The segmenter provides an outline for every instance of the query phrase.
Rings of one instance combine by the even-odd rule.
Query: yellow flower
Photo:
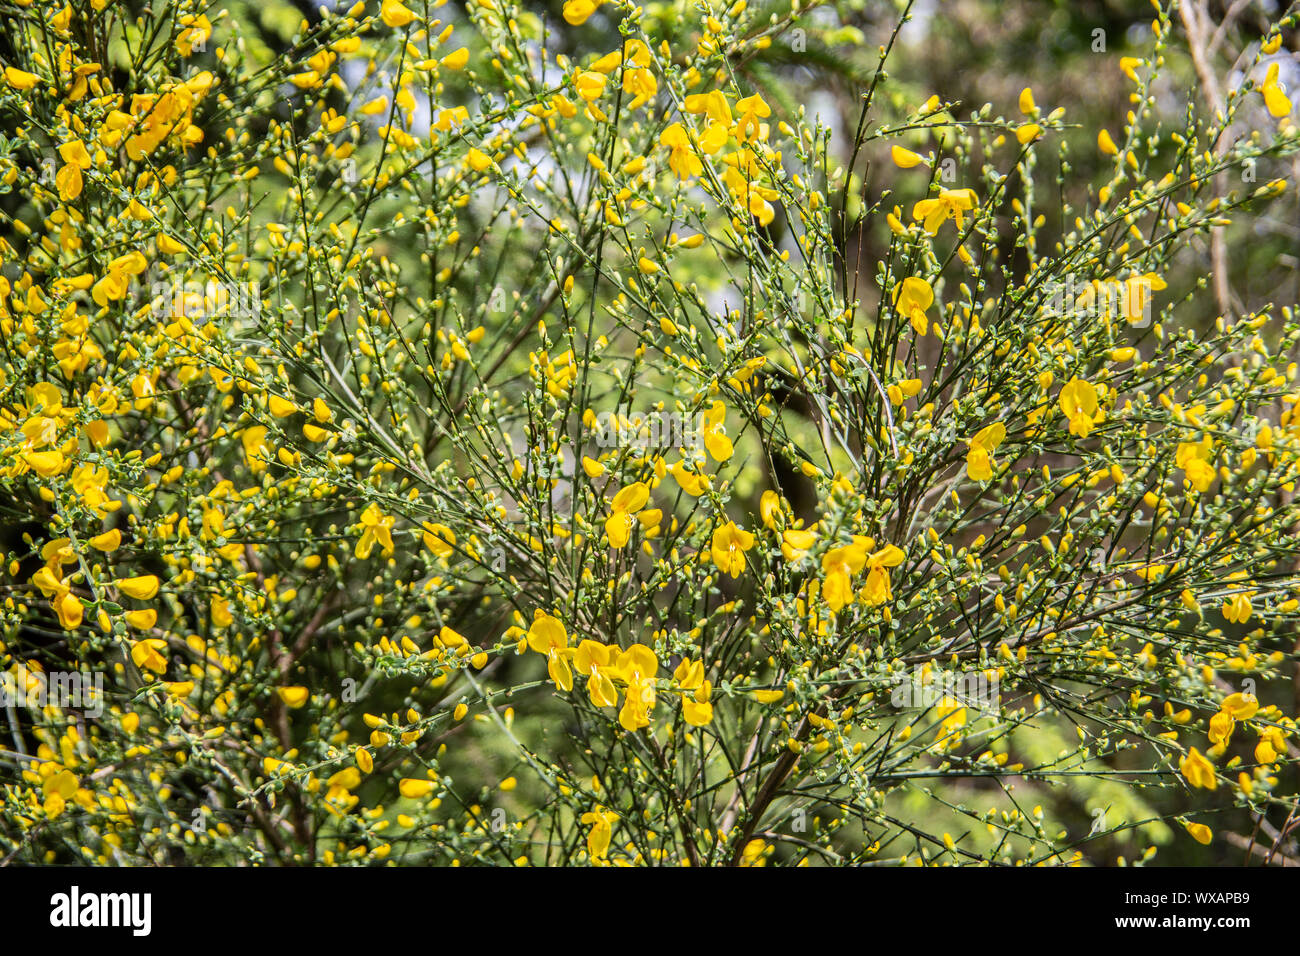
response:
[[[1222,612],[1225,618],[1230,622],[1240,624],[1246,623],[1252,617],[1252,605],[1248,595],[1239,593],[1228,599],[1223,605]]]
[[[582,823],[592,827],[587,836],[587,846],[589,857],[592,861],[605,860],[612,838],[612,825],[618,818],[617,814],[599,807],[595,811],[584,813],[580,819]]]
[[[75,139],[61,145],[58,150],[65,163],[56,174],[56,183],[61,199],[66,202],[76,198],[81,194],[83,186],[82,171],[91,167],[91,159],[83,143]]]
[[[816,532],[811,529],[788,529],[782,532],[782,554],[786,561],[792,563],[800,560],[811,550],[816,540]]]
[[[108,265],[108,272],[91,287],[91,298],[100,306],[106,306],[109,302],[124,299],[129,289],[130,278],[144,272],[150,264],[140,252],[132,252],[111,260]]]
[[[1212,791],[1217,788],[1217,779],[1213,766],[1194,746],[1180,762],[1180,770],[1182,774],[1194,787],[1207,789]]]
[[[993,461],[992,456],[999,445],[1006,439],[1006,427],[1000,422],[995,422],[982,429],[968,441],[967,466],[967,474],[970,479],[978,481],[992,480],[993,475],[992,467]]]
[[[72,547],[70,538],[64,537],[49,541],[41,549],[41,558],[47,562],[47,569],[58,569],[61,565],[77,563],[77,553]]]
[[[576,650],[573,663],[577,670],[588,678],[588,691],[592,704],[598,707],[611,707],[617,704],[617,693],[610,675],[616,673],[616,656],[619,649],[616,645],[608,645],[590,640],[582,640]]]
[[[1212,830],[1206,824],[1194,823],[1185,823],[1184,825],[1191,836],[1198,842],[1204,845],[1210,844],[1213,836]]]
[[[1212,744],[1223,747],[1227,746],[1235,726],[1235,720],[1231,714],[1221,710],[1211,718],[1207,735]]]
[[[1264,83],[1260,87],[1267,108],[1271,116],[1278,119],[1288,116],[1293,108],[1289,99],[1280,87],[1278,81],[1280,69],[1280,64],[1275,61],[1269,65]]]
[[[527,633],[527,642],[531,649],[546,656],[548,660],[548,673],[556,685],[567,692],[573,687],[573,677],[568,660],[570,654],[567,631],[561,620],[538,609],[534,613],[534,620]]]
[[[360,770],[350,767],[336,773],[329,778],[326,784],[325,808],[337,817],[344,815],[355,806],[359,798],[350,791],[361,783]],[[267,776],[272,776],[282,763],[269,757],[264,760],[264,770]],[[403,792],[403,785],[408,781],[404,780],[399,782],[399,792]]]
[[[743,553],[753,547],[754,536],[738,526],[733,522],[729,521],[714,531],[711,541],[711,556],[714,563],[722,573],[728,574],[737,579],[747,564]]]
[[[705,726],[713,719],[713,709],[710,701],[711,693],[711,684],[704,676],[704,665],[702,660],[693,661],[685,656],[674,671],[674,678],[683,692],[681,696],[684,720],[693,726]]]
[[[1167,289],[1167,283],[1153,272],[1131,276],[1125,280],[1120,298],[1125,320],[1131,324],[1136,324],[1147,319],[1153,297],[1152,292]]]
[[[157,621],[157,611],[153,608],[128,612],[125,617],[129,626],[139,630],[146,630],[153,627]]]
[[[287,707],[291,709],[298,709],[304,706],[310,698],[309,689],[303,686],[286,686],[277,688],[277,694]]]
[[[771,112],[770,108],[759,94],[754,94],[736,102],[736,111],[739,115],[735,128],[735,134],[739,140],[744,141],[753,136],[758,136],[762,131],[761,120],[770,116]]]
[[[382,0],[380,12],[380,17],[385,24],[392,28],[401,28],[415,19],[415,14],[398,0]]]
[[[423,531],[422,538],[424,545],[439,558],[444,558],[452,553],[457,539],[453,531],[445,525],[431,522],[426,522],[422,524]]]
[[[148,575],[116,580],[113,584],[125,594],[133,598],[141,600],[149,600],[157,595],[160,583],[158,577],[154,575]]]
[[[253,473],[257,474],[265,470],[269,460],[268,447],[265,440],[268,430],[265,426],[253,426],[243,430],[240,437],[246,462]]]
[[[1071,379],[1062,389],[1058,399],[1060,408],[1069,421],[1069,431],[1073,435],[1083,438],[1088,436],[1099,418],[1097,414],[1099,408],[1097,391],[1094,386],[1082,379],[1076,378]]]
[[[1098,132],[1097,140],[1100,150],[1107,155],[1117,155],[1118,149],[1111,136],[1107,130],[1103,129]]]
[[[625,68],[623,75],[623,91],[632,95],[633,99],[629,105],[629,109],[638,109],[650,101],[658,93],[658,86],[656,77],[650,70],[644,67]]]
[[[267,402],[268,408],[272,415],[278,418],[286,417],[293,414],[298,410],[296,405],[291,401],[280,396],[272,394],[268,398]]]
[[[27,451],[22,453],[22,459],[28,467],[42,477],[51,477],[62,471],[65,465],[64,455],[56,449],[41,452]]]
[[[686,461],[680,461],[670,466],[668,469],[685,493],[693,497],[698,497],[705,493],[710,487],[708,477],[699,473],[688,467]]]
[[[892,600],[892,591],[888,568],[898,566],[904,560],[905,554],[894,545],[888,545],[883,549],[874,553],[866,561],[869,569],[864,591],[865,602],[870,606],[877,606]]]
[[[899,406],[908,399],[917,396],[924,386],[922,380],[913,378],[890,384],[886,390],[887,394],[892,405]]]
[[[65,769],[53,774],[46,778],[42,785],[42,791],[45,796],[42,807],[48,818],[52,820],[60,816],[66,807],[67,801],[75,798],[77,803],[83,806],[88,805],[84,797],[91,793],[87,790],[79,787],[79,778],[73,773]]]
[[[916,277],[907,277],[894,289],[894,305],[899,314],[907,318],[918,335],[925,335],[928,330],[928,319],[925,313],[935,299],[932,289],[926,280]]]
[[[729,128],[734,123],[729,103],[724,92],[720,90],[714,90],[708,93],[688,95],[683,102],[683,108],[686,112],[697,115],[703,114],[713,123]]]
[[[435,785],[433,781],[413,778],[404,778],[399,781],[399,791],[404,798],[416,800],[425,798],[434,791]]]
[[[664,129],[660,137],[660,144],[669,148],[670,152],[668,161],[669,167],[682,181],[702,174],[703,164],[690,142],[689,136],[685,128],[679,123],[675,122]]]
[[[176,50],[183,56],[191,56],[196,46],[203,45],[211,35],[212,31],[211,21],[204,15],[197,15],[188,14],[180,17],[180,22],[185,28],[178,35],[175,41]]]
[[[606,78],[603,74],[593,71],[578,72],[574,79],[574,84],[579,97],[590,104],[600,98],[604,91],[606,83]]]
[[[614,549],[621,549],[627,545],[632,531],[636,525],[635,517],[625,512],[616,510],[605,520],[604,527],[610,547]]]
[[[623,53],[619,50],[615,50],[599,58],[590,65],[590,69],[597,72],[608,75],[618,69],[621,65],[623,61]]]
[[[967,710],[958,700],[945,696],[936,707],[934,712],[938,721],[937,725],[936,746],[943,749],[956,747],[960,740],[958,733],[967,723]]]
[[[1209,460],[1213,453],[1213,440],[1207,435],[1198,442],[1184,442],[1177,446],[1175,456],[1175,465],[1184,471],[1186,478],[1196,490],[1203,493],[1209,490],[1216,477],[1215,469]]]
[[[533,623],[528,629],[528,646],[540,654],[546,654],[557,648],[568,648],[568,634],[563,621],[541,610],[533,611]]]
[[[658,661],[653,651],[645,645],[637,643],[630,646],[619,655],[616,667],[617,675],[628,686],[619,716],[620,725],[631,733],[650,724],[649,716],[656,700],[656,692],[654,682],[658,667]]]
[[[73,630],[81,624],[84,612],[84,606],[81,601],[76,595],[72,594],[70,589],[64,589],[52,602],[61,626],[66,630]]]
[[[760,516],[763,523],[768,529],[778,530],[778,522],[783,521],[783,504],[781,496],[775,491],[768,489],[762,495],[760,501]]]
[[[381,544],[383,555],[391,555],[395,551],[390,529],[395,525],[395,517],[383,515],[376,503],[370,503],[360,517],[361,534],[354,549],[354,556],[362,560],[368,559],[376,543]]]
[[[823,554],[822,565],[825,576],[822,584],[821,595],[826,600],[832,611],[836,613],[853,601],[854,595],[852,576],[860,572],[867,562],[867,551],[874,543],[868,538],[857,536],[853,544],[832,549]]]
[[[219,596],[214,596],[210,602],[210,618],[214,628],[224,628],[230,626],[234,619],[230,609],[229,601]]]
[[[1021,145],[1025,145],[1037,139],[1041,134],[1041,127],[1037,124],[1030,123],[1017,128],[1016,133],[1017,140]]]
[[[1252,694],[1246,693],[1235,693],[1225,698],[1221,705],[1221,711],[1228,714],[1236,719],[1247,720],[1255,716],[1259,709],[1258,699]]]
[[[612,513],[605,523],[605,531],[611,547],[618,549],[627,545],[631,532],[636,526],[634,516],[644,508],[648,501],[649,493],[648,487],[642,482],[637,482],[620,490],[615,496],[612,502]]]
[[[305,70],[305,72],[291,74],[288,81],[301,90],[315,90],[316,87],[321,85],[321,74],[316,72],[316,70]]]
[[[1261,733],[1261,738],[1254,752],[1256,761],[1262,764],[1272,763],[1281,754],[1286,752],[1285,733],[1278,727],[1267,727]]]
[[[23,91],[32,89],[40,80],[39,76],[19,69],[15,67],[9,66],[4,68],[4,75],[7,83],[15,90]]]
[[[364,747],[359,747],[353,756],[361,773],[370,774],[373,770],[373,758],[369,751]]]
[[[163,673],[167,667],[167,658],[161,653],[167,649],[167,643],[164,639],[149,638],[133,643],[131,651],[131,657],[134,664],[139,668],[153,671],[159,674]]]
[[[635,514],[644,508],[648,501],[649,495],[649,490],[645,483],[638,481],[621,489],[613,498],[612,507],[614,511]]]
[[[581,26],[600,6],[599,0],[566,0],[563,6],[562,15],[566,22],[574,26]]]
[[[652,55],[650,49],[644,41],[633,38],[626,41],[625,49],[626,61],[634,66],[642,68],[649,67],[652,62]]]
[[[921,200],[914,205],[912,215],[915,220],[922,221],[924,229],[931,234],[936,234],[946,219],[953,218],[958,229],[964,228],[964,212],[975,208],[977,201],[976,195],[973,190],[966,188],[951,190],[941,187],[938,197]]]
[[[764,867],[766,863],[765,856],[770,846],[764,839],[751,839],[744,847],[739,865],[743,867]]]
[[[704,416],[701,430],[704,443],[709,454],[717,463],[725,462],[732,456],[734,449],[733,444],[726,434],[725,427],[726,408],[723,402],[715,399],[710,409]]]
[[[891,146],[891,157],[895,164],[901,168],[908,169],[926,162],[925,158],[912,151],[896,145]]]
[[[710,700],[711,692],[711,682],[705,680],[693,694],[682,694],[683,716],[687,723],[693,726],[705,726],[713,720],[713,707]]]
[[[91,547],[106,553],[110,553],[116,550],[120,546],[122,538],[121,533],[118,529],[114,528],[99,535],[90,538],[88,542]]]

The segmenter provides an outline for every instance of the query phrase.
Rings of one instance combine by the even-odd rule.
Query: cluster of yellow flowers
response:
[[[1048,224],[1034,197],[1035,162],[1074,133],[1025,89],[1009,118],[918,94],[877,68],[854,140],[842,143],[753,68],[807,10],[565,1],[566,34],[603,40],[573,57],[554,53],[553,25],[511,0],[429,5],[371,0],[293,20],[280,51],[247,41],[240,11],[175,0],[143,34],[99,3],[18,0],[26,11],[0,93],[0,676],[47,699],[6,714],[16,749],[0,751],[0,857],[63,862],[458,863],[1076,862],[1075,840],[1011,798],[1010,787],[1092,775],[1101,787],[1141,759],[1166,792],[1127,794],[1134,818],[1182,819],[1196,841],[1213,840],[1183,784],[1217,793],[1245,816],[1294,809],[1295,713],[1282,692],[1300,612],[1293,529],[1300,518],[1300,319],[1291,308],[1225,312],[1197,331],[1180,318],[1197,288],[1180,253],[1258,204],[1290,200],[1283,179],[1238,196],[1215,186],[1234,162],[1276,163],[1300,150],[1276,64],[1227,111],[1157,137],[1145,92],[1162,55],[1118,60],[1136,98],[1121,135],[1085,133],[1105,186],[1083,182]],[[990,839],[961,844],[899,814],[954,812],[944,786],[998,775],[1007,798],[982,817]],[[81,672],[106,678],[105,710],[93,719],[53,691]],[[860,156],[892,159],[889,208],[863,185]],[[1205,147],[1256,108],[1268,125],[1224,152]],[[1155,50],[1171,43],[1169,10],[1156,3]],[[1281,49],[1281,25],[1256,47],[1257,63]],[[1050,284],[1078,280],[1063,304],[1045,301]],[[954,140],[962,176],[938,175]],[[915,667],[915,701],[892,701]],[[782,838],[797,813],[813,825]]]

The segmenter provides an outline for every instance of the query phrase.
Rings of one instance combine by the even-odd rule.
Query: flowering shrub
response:
[[[1102,862],[1174,852],[1288,854],[1297,828],[1296,663],[1300,315],[1223,300],[1204,326],[1191,319],[1224,288],[1204,264],[1234,227],[1295,209],[1285,176],[1300,139],[1279,65],[1298,23],[1291,12],[1242,45],[1239,83],[1216,105],[1184,94],[1167,110],[1166,58],[1207,68],[1204,37],[1184,33],[1187,12],[1157,1],[1136,55],[1104,59],[1128,84],[1132,109],[1097,130],[1033,95],[972,110],[891,78],[908,6],[875,11],[852,122],[836,131],[770,85],[775,54],[799,50],[827,6],[569,1],[551,11],[501,0],[359,3],[288,24],[277,50],[247,8],[12,0],[0,52],[0,472],[3,710],[0,858],[29,862],[652,864]]]

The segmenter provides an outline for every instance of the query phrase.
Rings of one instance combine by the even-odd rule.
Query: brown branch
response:
[[[1216,116],[1224,115],[1225,104],[1217,79],[1209,64],[1206,52],[1207,42],[1201,18],[1209,19],[1203,4],[1192,5],[1191,0],[1184,0],[1177,5],[1186,32],[1194,69],[1207,102]],[[1215,226],[1211,232],[1211,253],[1212,275],[1217,307],[1225,317],[1232,309],[1232,293],[1228,282],[1226,241],[1222,226]],[[1215,154],[1220,157],[1226,150],[1226,139],[1221,136],[1215,146]],[[1224,173],[1219,173],[1215,179],[1216,193],[1224,193]]]
[[[779,789],[793,770],[800,755],[787,747],[761,784],[749,809],[728,865],[737,866],[742,858],[745,847],[753,836],[764,813],[775,797]],[[792,736],[795,741],[801,742],[807,735],[812,725],[809,718],[805,716]],[[819,716],[824,716],[831,701],[827,700],[812,712]]]

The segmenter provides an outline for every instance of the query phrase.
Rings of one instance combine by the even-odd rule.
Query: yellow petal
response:
[[[399,792],[408,799],[421,799],[428,796],[435,789],[435,785],[432,781],[412,778],[403,778],[399,783]]]
[[[147,575],[115,580],[114,585],[125,594],[135,599],[146,600],[153,598],[158,593],[160,580],[154,575]]]
[[[115,528],[90,538],[88,543],[96,549],[109,554],[120,546],[122,538],[121,532]]]
[[[905,169],[909,169],[921,164],[926,163],[924,157],[912,151],[896,145],[891,147],[891,157],[897,166]]]
[[[299,709],[308,702],[310,695],[308,688],[301,686],[289,686],[277,688],[277,693],[281,700],[291,709]]]

